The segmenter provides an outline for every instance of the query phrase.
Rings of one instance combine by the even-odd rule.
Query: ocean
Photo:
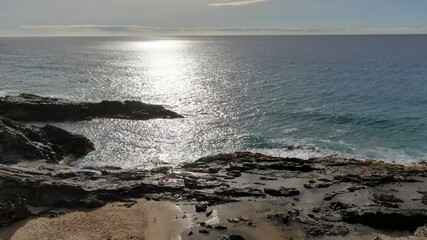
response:
[[[18,94],[23,92],[84,101],[119,100],[135,100],[162,105],[185,116],[183,119],[138,121],[111,119],[98,119],[91,121],[56,123],[51,124],[85,135],[95,143],[97,150],[72,163],[81,166],[151,167],[166,164],[174,165],[216,153],[236,151],[254,151],[280,156],[307,158],[335,154],[361,159],[375,159],[402,164],[427,161],[427,35],[372,35],[368,36],[262,36],[147,38],[128,37],[0,38],[0,96]]]

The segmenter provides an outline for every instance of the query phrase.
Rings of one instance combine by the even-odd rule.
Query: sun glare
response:
[[[142,70],[139,77],[146,79],[151,79],[149,85],[144,87],[150,94],[165,95],[170,102],[175,102],[173,99],[179,96],[184,96],[190,90],[194,72],[195,62],[189,49],[190,48],[188,42],[175,40],[154,40],[156,41],[140,42],[134,42],[132,48],[140,55],[136,58]]]

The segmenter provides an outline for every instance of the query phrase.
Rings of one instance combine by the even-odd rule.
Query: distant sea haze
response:
[[[336,154],[363,159],[376,159],[405,164],[427,160],[427,35],[376,35],[372,36],[268,36],[246,37],[199,37],[152,39],[148,38],[79,38],[0,38],[0,95],[9,95],[24,92],[71,99],[92,101],[109,100],[136,100],[164,105],[172,110],[184,115],[185,119],[137,121],[107,119],[79,122],[51,123],[57,126],[86,135],[96,144],[97,150],[74,163],[83,166],[151,167],[161,164],[175,164],[215,153],[238,151],[254,151],[282,156],[309,157]]]

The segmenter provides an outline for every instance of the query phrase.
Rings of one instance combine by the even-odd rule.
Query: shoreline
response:
[[[247,239],[262,239],[262,233],[269,232],[271,239],[324,239],[372,239],[378,236],[382,239],[391,239],[400,236],[404,239],[423,239],[414,235],[425,230],[427,221],[427,165],[403,166],[374,161],[366,161],[329,157],[308,160],[274,157],[257,153],[243,152],[210,156],[172,168],[163,167],[151,170],[89,169],[79,169],[56,164],[40,164],[34,169],[19,169],[8,166],[0,166],[1,195],[5,196],[5,186],[17,196],[27,198],[29,205],[47,206],[46,211],[35,215],[42,218],[60,206],[71,209],[80,208],[93,208],[103,210],[106,204],[122,202],[133,214],[132,207],[142,201],[148,204],[163,204],[168,203],[180,207],[183,213],[175,215],[173,220],[191,220],[193,224],[180,235],[181,239],[214,239],[237,235]],[[75,213],[72,209],[70,214],[53,216],[53,219],[65,219]],[[38,191],[38,197],[27,195],[28,191]],[[161,224],[166,228],[170,224]],[[73,230],[78,232],[79,228]]]
[[[119,167],[75,167],[64,164],[63,160],[72,155],[83,156],[94,150],[94,145],[88,138],[48,125],[41,127],[24,125],[0,115],[0,226],[11,226],[0,229],[0,236],[21,239],[42,239],[67,233],[67,239],[154,239],[177,238],[186,240],[199,239],[220,239],[224,240],[263,239],[267,231],[269,239],[361,239],[394,239],[391,237],[427,238],[427,164],[407,166],[372,160],[362,161],[337,155],[323,156],[306,159],[291,157],[278,157],[252,152],[231,152],[203,157],[193,162],[182,163],[175,167],[164,166],[151,169],[123,169]],[[181,116],[158,105],[148,105],[138,102],[118,102],[84,103],[27,94],[0,99],[1,104],[8,106],[5,114],[19,120],[50,119],[73,120],[102,117],[146,120],[150,118],[173,118]],[[39,111],[47,109],[55,112],[59,109],[70,109],[81,115],[70,114],[51,116]]]

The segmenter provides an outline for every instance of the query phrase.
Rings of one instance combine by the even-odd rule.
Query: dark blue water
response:
[[[409,163],[427,160],[427,35],[396,35],[392,36],[290,36],[177,38],[163,39],[125,38],[0,38],[0,95],[24,92],[81,100],[130,99],[162,104],[186,116],[183,120],[152,120],[144,122],[106,119],[77,123],[56,123],[56,125],[85,134],[96,143],[98,150],[77,162],[82,165],[148,166],[160,163],[176,163],[215,153],[242,150],[260,151],[277,155],[307,157],[334,153],[353,157],[381,159],[391,162]]]

